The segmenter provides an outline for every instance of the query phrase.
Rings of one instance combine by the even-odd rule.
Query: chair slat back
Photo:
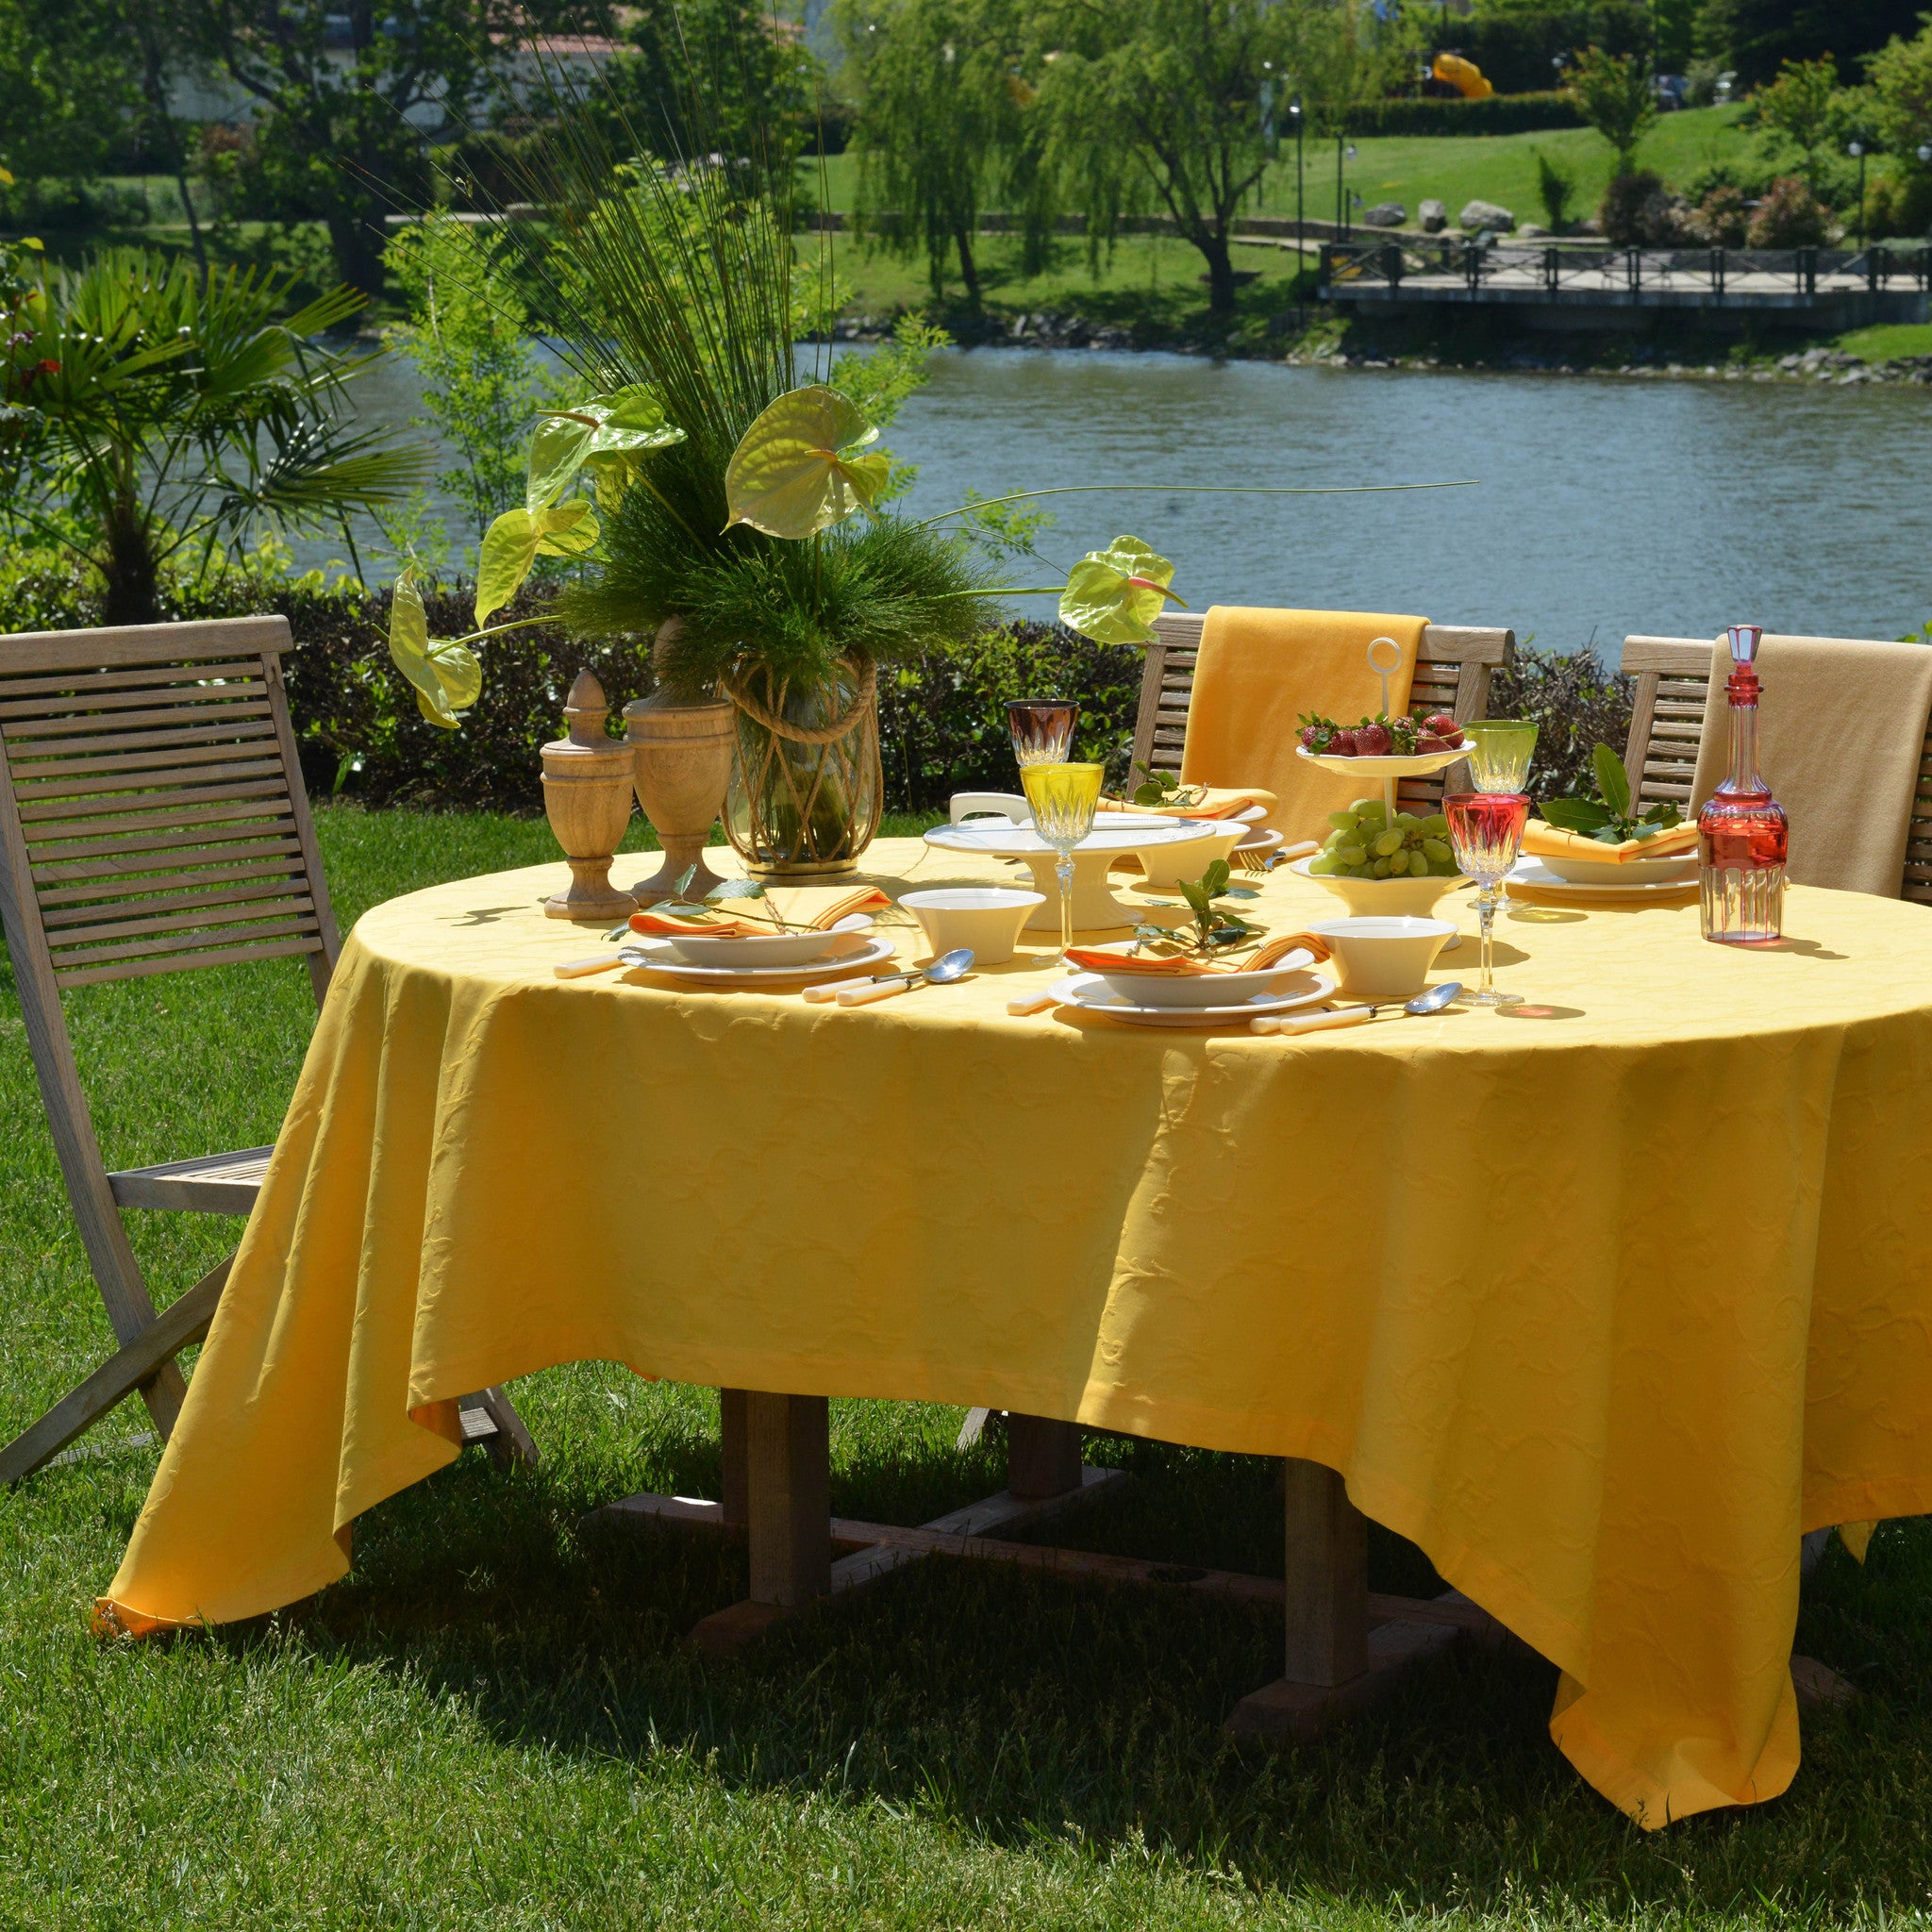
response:
[[[1156,641],[1147,647],[1132,758],[1157,771],[1179,772],[1204,618],[1202,613],[1172,613],[1155,620]],[[1515,644],[1513,630],[1431,625],[1425,628],[1411,690],[1411,704],[1448,710],[1461,723],[1486,714],[1491,672],[1508,661]],[[1398,797],[1401,804],[1437,809],[1447,780],[1462,766],[1424,779],[1401,781]]]
[[[65,988],[249,959],[304,957],[321,992],[339,946],[300,774],[279,660],[291,642],[285,619],[272,617],[0,638],[0,849],[18,913],[43,945],[56,986]]]
[[[1625,761],[1640,803],[1670,801],[1690,811],[1715,645],[1711,640],[1631,636],[1625,640],[1620,669],[1635,678],[1635,702]],[[1927,723],[1899,894],[1905,900],[1932,906],[1932,720]]]

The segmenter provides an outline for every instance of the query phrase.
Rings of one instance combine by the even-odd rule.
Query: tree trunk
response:
[[[970,306],[976,310],[981,305],[981,291],[974,255],[971,229],[962,224],[956,231],[956,240],[961,273]]]
[[[383,250],[387,237],[374,229],[356,210],[331,212],[326,222],[338,274],[342,281],[362,291],[374,303],[381,298],[386,281]]]
[[[1229,244],[1224,234],[1209,231],[1196,238],[1194,244],[1206,258],[1209,290],[1209,311],[1217,318],[1231,318],[1236,312],[1236,286]]]
[[[107,526],[100,564],[104,579],[102,623],[107,625],[158,624],[163,618],[158,597],[158,569],[146,526],[135,512],[111,517]]]

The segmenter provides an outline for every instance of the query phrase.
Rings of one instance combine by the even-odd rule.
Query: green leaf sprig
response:
[[[1199,804],[1206,798],[1208,787],[1200,786],[1183,786],[1177,776],[1170,771],[1156,769],[1146,762],[1137,760],[1133,767],[1146,775],[1131,795],[1133,804],[1148,807],[1164,805],[1179,808]]]
[[[1252,899],[1258,896],[1254,889],[1233,885],[1231,867],[1226,859],[1215,859],[1197,881],[1178,883],[1178,890],[1192,913],[1192,941],[1179,943],[1196,953],[1212,953],[1246,943],[1260,930],[1231,907],[1217,902],[1228,899]],[[1135,925],[1135,938],[1144,944],[1173,948],[1187,927],[1170,928],[1144,922]]]
[[[1546,801],[1538,808],[1546,823],[1609,845],[1645,840],[1683,824],[1683,815],[1674,802],[1655,802],[1640,814],[1633,810],[1634,799],[1629,775],[1623,760],[1609,745],[1600,741],[1593,746],[1592,762],[1597,796]]]

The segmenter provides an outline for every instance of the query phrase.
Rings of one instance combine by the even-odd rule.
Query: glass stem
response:
[[[1486,888],[1479,893],[1476,904],[1479,920],[1481,961],[1481,991],[1485,995],[1492,991],[1492,939],[1495,901],[1491,889]]]
[[[1073,856],[1070,850],[1058,854],[1056,869],[1060,897],[1062,945],[1062,958],[1070,948],[1073,936],[1072,914],[1072,899],[1074,869]]]

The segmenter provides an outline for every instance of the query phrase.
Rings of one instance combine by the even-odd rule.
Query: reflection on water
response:
[[[1617,644],[1627,632],[1708,636],[1727,623],[1754,621],[1776,630],[1891,638],[1932,616],[1932,393],[1920,390],[1450,373],[1335,371],[1157,355],[983,350],[939,355],[930,386],[908,405],[887,440],[922,472],[904,507],[929,515],[953,507],[964,493],[1101,482],[1161,486],[1147,493],[1060,498],[1042,552],[1060,564],[1131,530],[1176,560],[1175,589],[1197,609],[1216,601],[1422,612],[1440,622],[1504,625],[1546,645]],[[1182,485],[1378,483],[1475,477],[1475,489],[1409,495],[1301,499],[1183,495]],[[391,362],[365,382],[364,409],[400,423],[414,408],[408,366]],[[342,547],[326,540],[300,546],[304,561],[320,561]]]

